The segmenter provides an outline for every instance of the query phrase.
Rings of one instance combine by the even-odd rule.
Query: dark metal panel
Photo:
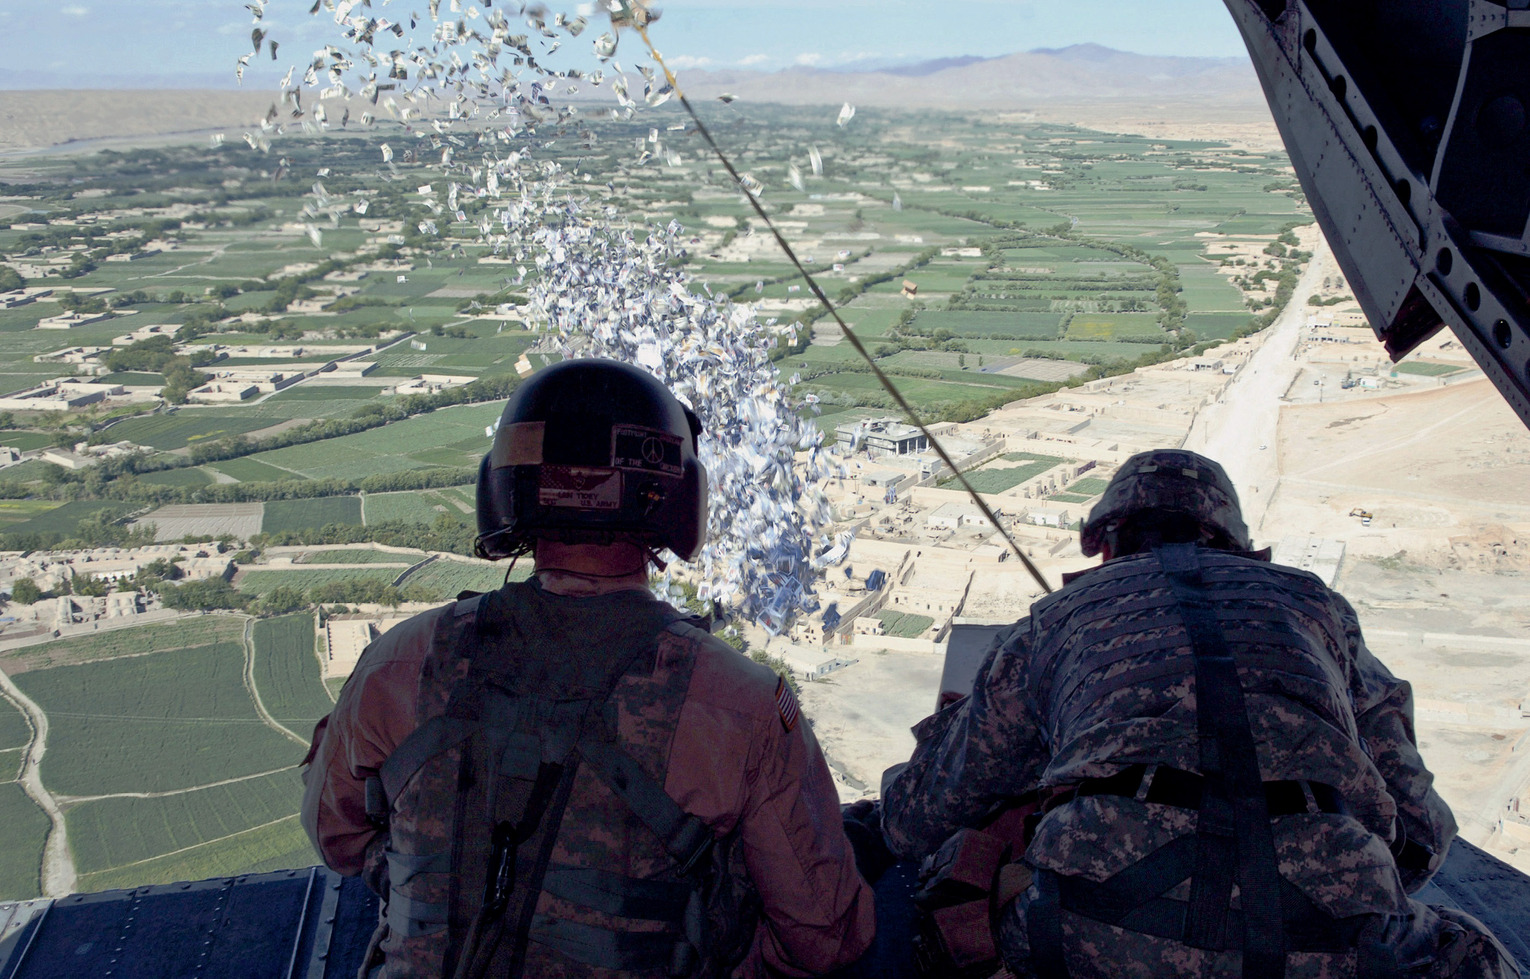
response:
[[[1530,89],[1522,68],[1530,54],[1530,11],[1477,0],[1225,0],[1244,37],[1292,161],[1324,234],[1377,334],[1396,361],[1445,324],[1449,326],[1522,420],[1530,426],[1530,238],[1525,234],[1530,207],[1530,176],[1522,164],[1530,141]],[[1440,115],[1445,91],[1452,92],[1446,119]]]
[[[1444,865],[1431,882],[1414,897],[1425,903],[1451,906],[1467,912],[1482,921],[1495,934],[1517,961],[1522,973],[1530,976],[1530,878],[1475,846],[1458,839],[1451,846]]]
[[[377,901],[356,878],[342,879],[321,867],[265,874],[71,896],[57,900],[0,905],[0,979],[52,979],[56,977],[155,977],[159,979],[348,979],[356,973],[377,916]]]

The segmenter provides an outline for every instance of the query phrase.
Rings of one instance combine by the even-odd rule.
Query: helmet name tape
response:
[[[683,441],[680,437],[657,430],[635,426],[612,426],[611,465],[621,468],[663,473],[678,477],[683,473],[682,452]]]
[[[523,465],[540,465],[543,461],[543,449],[546,421],[530,421],[503,425],[502,430],[491,451],[491,465],[495,468]]]
[[[623,488],[623,474],[613,469],[565,466],[543,466],[539,472],[538,505],[589,510],[616,510],[621,507]]]

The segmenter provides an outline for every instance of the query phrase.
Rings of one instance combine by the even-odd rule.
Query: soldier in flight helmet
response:
[[[650,374],[616,361],[574,359],[533,374],[509,399],[478,479],[478,554],[492,560],[532,554],[533,577],[423,613],[393,628],[368,647],[315,738],[306,773],[303,824],[327,865],[344,874],[363,874],[385,903],[368,962],[377,977],[813,975],[854,960],[871,941],[874,903],[840,827],[837,793],[820,749],[785,682],[651,596],[646,575],[659,550],[694,558],[706,535],[706,474],[697,452],[701,421]]]
[[[1017,976],[1258,977],[1493,977],[1518,975],[1503,946],[1472,916],[1411,899],[1441,864],[1457,827],[1413,741],[1411,690],[1368,651],[1350,603],[1308,572],[1269,563],[1269,550],[1253,551],[1232,483],[1217,462],[1183,449],[1135,454],[1122,465],[1081,529],[1081,550],[1104,563],[1073,576],[995,639],[968,695],[918,724],[913,759],[884,782],[883,827],[890,848],[905,861],[926,858],[924,900],[945,909],[925,917],[923,957],[945,975],[990,975],[1002,963]],[[972,881],[990,889],[974,904]]]
[[[507,403],[490,451],[481,462],[477,491],[478,555],[491,561],[531,551],[537,539],[606,545],[623,539],[653,550],[668,548],[684,561],[693,558],[703,545],[707,515],[707,476],[696,450],[703,426],[694,412],[677,401],[660,382],[639,368],[613,361],[576,360],[549,367],[530,378]]]

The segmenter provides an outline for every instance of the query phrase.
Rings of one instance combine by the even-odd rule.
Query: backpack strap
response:
[[[1137,932],[1174,938],[1199,949],[1241,949],[1243,979],[1281,979],[1285,974],[1287,949],[1292,946],[1282,906],[1282,888],[1266,793],[1258,765],[1257,750],[1234,657],[1217,616],[1214,600],[1203,585],[1197,545],[1177,544],[1154,548],[1193,649],[1199,765],[1204,780],[1195,834],[1175,840],[1105,882],[1094,884],[1038,869],[1033,889],[1018,902],[1026,923],[1032,967],[1042,979],[1067,977],[1060,913],[1065,909]],[[1313,925],[1315,944],[1328,944],[1345,931],[1330,920]],[[1158,897],[1186,877],[1192,881],[1188,903],[1168,902]],[[1242,912],[1230,909],[1233,883],[1239,886]]]
[[[679,866],[682,874],[689,875],[701,861],[716,839],[704,821],[684,811],[634,759],[615,742],[588,738],[580,743],[580,753],[585,762],[655,835]]]
[[[386,827],[390,805],[413,775],[432,758],[454,747],[473,734],[474,726],[456,718],[438,714],[418,727],[399,744],[379,768],[378,775],[366,779],[366,805],[368,819],[380,828]],[[437,620],[431,639],[433,647],[464,648],[462,640],[477,630],[478,614],[488,596],[484,593],[461,598]]]
[[[1233,878],[1238,882],[1243,910],[1243,979],[1277,979],[1285,974],[1287,944],[1280,901],[1281,881],[1267,801],[1258,764],[1257,750],[1234,656],[1226,641],[1212,601],[1202,584],[1198,548],[1192,544],[1178,544],[1154,549],[1164,569],[1194,650],[1200,767],[1206,780],[1197,822],[1197,850],[1184,940],[1201,948],[1225,947]]]

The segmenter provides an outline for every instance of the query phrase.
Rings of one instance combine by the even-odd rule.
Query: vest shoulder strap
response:
[[[585,763],[659,839],[666,851],[680,866],[682,874],[690,874],[715,841],[715,837],[704,821],[684,811],[634,759],[615,742],[588,738],[580,743],[580,754]]]

